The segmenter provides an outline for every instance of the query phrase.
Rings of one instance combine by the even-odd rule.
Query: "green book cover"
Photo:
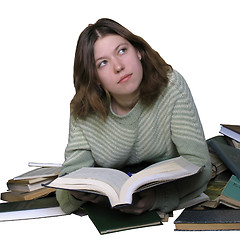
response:
[[[25,210],[37,209],[54,207],[58,207],[59,205],[56,199],[56,197],[45,197],[47,198],[43,198],[26,201],[8,202],[1,203],[0,206],[0,213],[3,212],[9,212]]]
[[[225,187],[220,197],[220,201],[221,201],[225,204],[227,204],[235,206],[235,208],[240,208],[240,182],[236,176],[234,175],[232,175],[232,176]]]
[[[138,215],[129,214],[123,213],[116,209],[114,209],[107,207],[98,205],[91,203],[86,203],[83,207],[91,220],[99,232],[100,234],[104,234],[116,232],[126,230],[143,227],[158,225],[162,225],[161,219],[157,213],[158,212],[152,211],[146,212],[142,214]]]
[[[27,201],[11,202],[1,203],[0,206],[0,222],[9,221],[20,220],[29,219],[33,219],[47,217],[61,216],[66,215],[61,209],[55,197],[45,197],[47,198],[43,198],[32,200]]]

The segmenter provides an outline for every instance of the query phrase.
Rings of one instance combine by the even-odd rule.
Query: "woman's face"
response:
[[[126,97],[136,99],[139,94],[139,87],[142,80],[143,75],[143,71],[141,61],[141,56],[138,50],[137,50],[125,39],[118,35],[107,35],[107,36],[100,38],[95,42],[94,49],[94,55],[96,66],[100,81],[102,86],[110,92],[113,98]]]

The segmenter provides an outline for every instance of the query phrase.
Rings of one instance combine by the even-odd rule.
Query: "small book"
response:
[[[201,210],[196,210],[189,208],[185,209],[174,222],[177,231],[178,230],[186,231],[217,230],[240,230],[240,210],[238,210],[226,207],[221,207],[223,208],[213,208]]]
[[[220,202],[223,204],[233,208],[240,209],[240,182],[238,178],[234,175],[233,174],[223,190],[220,196]]]
[[[55,189],[46,188],[42,188],[34,191],[28,192],[19,192],[9,191],[1,193],[1,200],[8,201],[8,202],[25,201],[31,200],[45,196],[46,196],[55,191]]]
[[[84,203],[83,207],[91,220],[99,232],[100,234],[104,234],[127,230],[144,227],[154,226],[158,225],[162,225],[161,219],[156,211],[151,211],[145,212],[139,215],[135,215],[131,214],[123,213],[118,210],[103,206],[99,206],[95,204],[89,202],[85,204]]]
[[[31,219],[47,217],[61,216],[66,215],[61,209],[55,197],[46,197],[48,198],[44,198],[27,201],[11,202],[5,203],[1,203],[0,206],[0,222],[5,221],[22,220],[27,219]]]
[[[220,133],[221,133],[226,136],[231,138],[232,139],[237,140],[235,141],[240,142],[240,125],[233,125],[225,124],[221,124]]]
[[[46,184],[55,179],[57,177],[52,177],[50,178],[37,178],[35,182],[31,183],[28,183],[28,180],[14,180],[12,179],[8,180],[7,184],[8,190],[18,192],[29,192],[44,188],[43,187],[42,184]],[[31,180],[35,180],[33,179],[28,179]]]
[[[126,173],[116,169],[92,167],[86,168],[82,168],[66,175],[55,179],[55,180],[45,186],[47,187],[63,189],[89,192],[107,196],[112,207],[129,204],[132,204],[132,197],[133,193],[171,181],[172,181],[198,173],[202,168],[191,163],[182,157],[177,157],[172,159],[171,159],[154,164],[136,173],[137,174]]]

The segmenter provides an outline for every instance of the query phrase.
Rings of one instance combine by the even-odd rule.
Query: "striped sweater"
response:
[[[168,212],[178,207],[179,204],[203,192],[210,177],[211,171],[209,156],[200,120],[192,97],[189,89],[184,79],[176,70],[169,74],[169,82],[168,86],[159,96],[156,102],[151,106],[147,107],[138,102],[132,110],[127,115],[121,116],[116,115],[111,109],[106,121],[94,115],[89,116],[86,120],[78,120],[70,119],[69,139],[65,154],[65,160],[61,175],[68,173],[85,166],[92,166],[96,165],[104,167],[121,168],[127,165],[137,164],[144,161],[157,162],[181,155],[193,163],[199,166],[205,166],[201,173],[189,178],[162,185],[157,189],[156,200],[152,209],[159,209],[164,212]],[[77,209],[82,205],[81,201],[77,200],[70,195],[68,191],[62,190],[57,190],[57,198],[63,211],[70,213]]]

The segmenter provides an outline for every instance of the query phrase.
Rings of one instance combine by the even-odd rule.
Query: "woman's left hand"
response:
[[[155,201],[155,193],[154,189],[148,189],[143,191],[138,194],[138,198],[134,203],[133,205],[128,206],[119,208],[120,211],[123,212],[138,215],[152,208]]]

